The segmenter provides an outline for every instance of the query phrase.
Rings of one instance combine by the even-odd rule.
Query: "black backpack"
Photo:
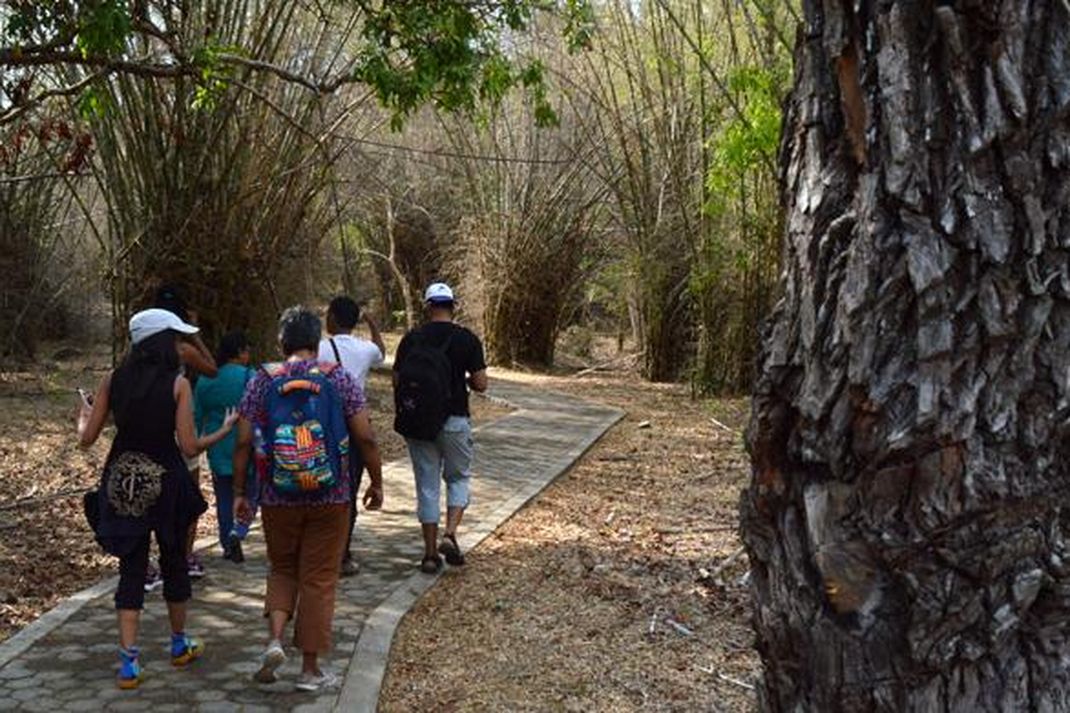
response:
[[[395,411],[394,430],[406,438],[429,441],[435,440],[449,416],[449,406],[453,369],[447,353],[455,332],[454,330],[440,347],[432,345],[425,334],[413,332],[411,336],[411,344],[396,371],[397,376],[394,389]]]

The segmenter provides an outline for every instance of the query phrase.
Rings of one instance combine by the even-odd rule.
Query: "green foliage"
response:
[[[30,0],[21,0],[9,3],[7,21],[0,34],[0,42],[23,46],[62,39],[69,43],[84,57],[121,53],[132,30],[129,3],[124,0],[98,0],[41,2]]]
[[[517,42],[542,13],[560,14],[566,44],[573,52],[589,45],[594,26],[594,13],[589,0],[427,0],[420,2],[376,2],[372,0],[339,0],[333,4],[344,12],[348,8],[364,14],[355,66],[348,80],[366,83],[392,114],[392,127],[400,128],[408,116],[426,103],[450,112],[477,112],[483,106],[496,107],[510,90],[523,87],[533,103],[535,120],[542,126],[557,124],[557,118],[549,100],[541,66],[524,58]],[[0,28],[0,44],[17,46],[42,45],[75,50],[83,59],[121,58],[138,62],[128,51],[135,28],[132,12],[140,5],[123,0],[61,0],[45,3],[24,0],[9,3],[6,26]],[[202,45],[184,48],[199,85],[192,102],[198,108],[214,107],[226,87],[226,77],[219,53],[242,54],[241,48],[220,48],[208,34]],[[310,83],[332,79],[308,77]]]
[[[107,104],[105,96],[98,90],[95,87],[91,86],[86,88],[78,98],[77,103],[78,114],[84,119],[101,118],[105,113]]]
[[[738,177],[744,173],[772,165],[779,145],[782,116],[780,106],[786,79],[786,70],[780,67],[774,69],[745,65],[733,69],[728,76],[728,88],[738,100],[742,115],[733,115],[711,141],[712,164],[707,179],[711,200],[706,209],[715,215],[724,212],[726,201],[737,195]]]
[[[23,0],[18,2],[12,2],[8,9],[9,15],[0,37],[3,42],[24,45],[32,43],[41,36],[52,36],[58,33],[61,28],[66,26],[68,20],[66,3],[35,2],[31,0]]]
[[[133,27],[128,3],[123,0],[100,0],[96,2],[84,3],[77,26],[76,45],[83,57],[120,54]]]
[[[509,49],[514,39],[531,27],[537,12],[555,9],[554,4],[539,0],[479,0],[463,4],[450,0],[432,0],[427,2],[387,4],[368,14],[354,77],[374,88],[381,103],[392,111],[392,127],[399,130],[407,116],[427,102],[447,111],[475,112],[482,102],[496,107],[508,91],[519,86],[528,92],[534,104],[536,121],[540,126],[555,125],[558,119],[547,97],[542,65],[535,61],[523,62]],[[562,8],[568,47],[578,49],[589,44],[594,19],[588,0],[568,0]]]
[[[596,20],[594,7],[586,0],[566,0],[564,11],[565,23],[564,35],[570,52],[576,52],[588,48],[592,41],[594,33]]]
[[[208,38],[205,45],[197,49],[193,56],[194,65],[199,69],[196,86],[192,102],[192,108],[200,110],[211,110],[215,108],[228,87],[227,79],[232,73],[230,67],[221,63],[218,57],[225,53],[239,55],[243,54],[242,48],[237,46],[221,44],[213,38]]]
[[[707,143],[710,160],[707,169],[705,210],[712,228],[699,247],[698,259],[691,270],[688,288],[700,312],[703,328],[694,377],[697,387],[704,392],[737,391],[748,388],[754,347],[753,335],[772,304],[777,273],[780,220],[775,163],[781,132],[781,102],[790,79],[789,59],[781,57],[761,65],[741,64],[731,69],[726,78],[735,107],[717,106],[722,121]]]

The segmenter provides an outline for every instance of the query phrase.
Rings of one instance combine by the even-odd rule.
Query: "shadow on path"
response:
[[[117,631],[112,596],[114,580],[107,581],[71,598],[0,646],[0,711],[204,711],[285,711],[374,710],[395,628],[401,617],[436,579],[415,571],[423,549],[414,512],[415,499],[408,461],[396,461],[384,466],[386,508],[380,513],[361,513],[357,531],[360,574],[340,582],[334,624],[335,646],[325,663],[345,678],[342,688],[317,696],[293,690],[300,663],[299,652],[292,650],[277,683],[265,687],[250,680],[264,645],[265,631],[261,610],[267,565],[259,531],[249,538],[243,566],[212,558],[207,561],[208,576],[195,583],[188,630],[206,642],[205,656],[183,671],[169,665],[166,611],[159,591],[147,595],[140,636],[145,679],[137,691],[119,691],[115,685]],[[574,463],[623,414],[616,409],[579,401],[570,396],[494,379],[490,393],[509,402],[517,411],[477,429],[472,502],[463,527],[462,547],[471,549]]]

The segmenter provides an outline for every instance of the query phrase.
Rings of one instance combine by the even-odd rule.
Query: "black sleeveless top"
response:
[[[199,490],[193,483],[176,440],[176,414],[177,404],[174,394],[175,374],[161,371],[140,384],[120,369],[113,374],[109,397],[117,432],[107,459],[98,495],[100,516],[97,539],[107,552],[119,556],[128,554],[149,531],[155,531],[159,540],[169,545],[184,541],[191,522],[208,508]],[[142,453],[164,469],[160,493],[155,502],[142,517],[123,516],[116,513],[107,501],[105,478],[110,464],[120,455],[128,452]]]

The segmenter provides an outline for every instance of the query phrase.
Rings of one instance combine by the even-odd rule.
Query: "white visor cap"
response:
[[[138,312],[131,319],[129,325],[132,343],[137,344],[161,332],[170,330],[184,334],[196,334],[200,328],[182,321],[177,315],[167,310],[158,308],[153,308]]]

